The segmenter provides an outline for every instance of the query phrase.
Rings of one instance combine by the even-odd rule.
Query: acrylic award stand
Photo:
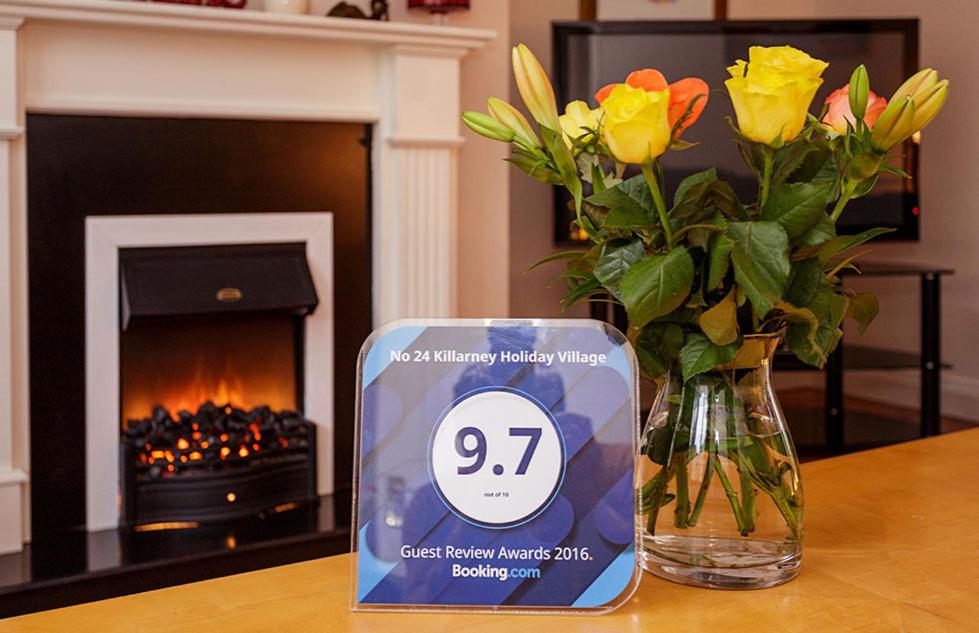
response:
[[[625,603],[639,584],[634,463],[638,429],[636,357],[622,335],[605,323],[587,320],[453,320],[395,321],[370,335],[359,358],[353,541],[355,551],[351,607],[356,610],[434,610],[490,612],[607,612]]]

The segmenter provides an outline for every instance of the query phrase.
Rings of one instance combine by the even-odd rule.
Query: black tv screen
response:
[[[716,165],[720,176],[730,181],[743,201],[755,200],[757,185],[752,172],[743,162],[724,117],[734,114],[725,90],[726,68],[739,58],[746,59],[750,45],[792,45],[830,63],[823,76],[824,81],[810,109],[817,116],[828,93],[847,83],[853,68],[862,63],[867,66],[873,91],[887,98],[918,67],[918,20],[912,19],[893,20],[797,21],[554,22],[554,81],[559,104],[580,98],[595,106],[594,93],[607,83],[622,82],[630,71],[648,67],[659,69],[670,82],[689,76],[701,77],[712,87],[708,105],[696,124],[684,133],[684,140],[699,142],[698,146],[682,152],[668,152],[663,161],[667,187],[672,190],[684,176]],[[838,232],[846,235],[879,225],[897,229],[883,239],[918,240],[917,145],[909,140],[890,162],[911,174],[913,181],[884,173],[872,194],[852,201],[838,223]],[[575,214],[568,208],[566,195],[559,193],[556,204],[555,239],[561,244],[575,241],[569,225]]]

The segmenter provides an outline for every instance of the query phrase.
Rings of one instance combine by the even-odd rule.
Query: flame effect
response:
[[[206,321],[183,327],[170,324],[141,324],[124,333],[122,360],[122,422],[149,416],[156,405],[162,405],[175,414],[181,410],[195,412],[202,403],[210,400],[219,406],[227,404],[245,409],[266,405],[276,410],[296,409],[295,339],[289,319],[255,319],[239,322]]]

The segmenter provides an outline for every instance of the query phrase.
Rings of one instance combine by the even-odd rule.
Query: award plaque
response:
[[[636,496],[633,464],[638,431],[637,372],[634,354],[622,335],[605,323],[587,320],[452,320],[400,320],[375,331],[364,345],[359,359],[353,543],[354,550],[352,609],[541,612],[606,612],[624,603],[638,586]]]

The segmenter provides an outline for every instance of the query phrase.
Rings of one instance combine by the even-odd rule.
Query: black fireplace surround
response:
[[[362,124],[342,123],[73,116],[30,114],[27,119],[27,150],[31,486],[32,541],[21,554],[0,557],[0,616],[55,606],[333,553],[348,547],[355,380],[354,369],[360,342],[369,334],[371,323],[371,128]],[[86,216],[231,213],[324,212],[334,213],[334,314],[343,334],[335,337],[334,478],[338,494],[319,509],[265,524],[251,520],[234,531],[183,530],[173,534],[85,535],[85,314],[84,225]],[[113,570],[91,570],[94,543],[109,542],[122,553],[113,585]],[[188,555],[210,561],[206,569],[187,564]],[[315,535],[332,529],[329,545]],[[146,565],[159,569],[156,578],[147,578]],[[327,515],[329,526],[319,527]]]

